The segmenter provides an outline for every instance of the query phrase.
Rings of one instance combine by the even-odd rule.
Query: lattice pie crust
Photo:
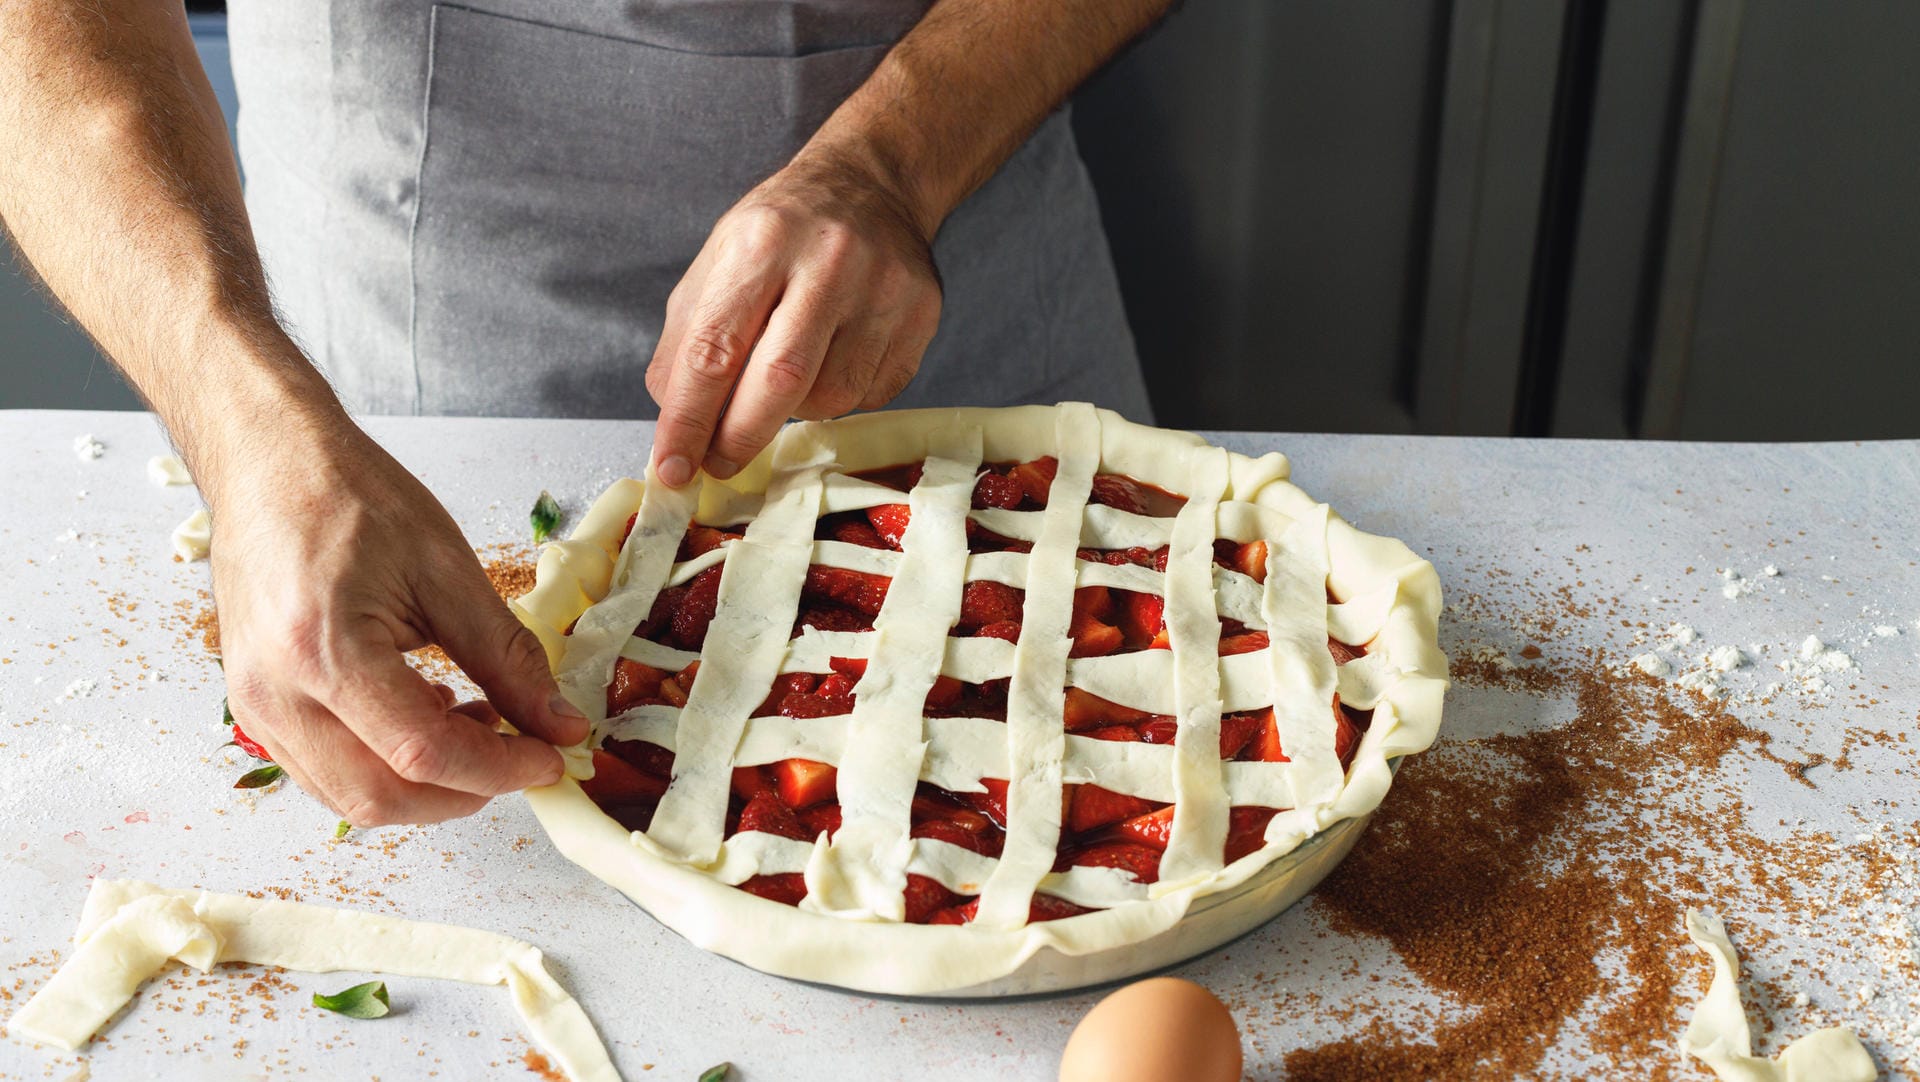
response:
[[[1331,824],[1375,809],[1391,783],[1390,759],[1428,747],[1439,725],[1446,664],[1435,639],[1441,596],[1434,569],[1400,542],[1359,532],[1290,483],[1284,455],[1250,458],[1079,403],[1058,406],[885,412],[785,428],[770,449],[729,483],[706,478],[684,490],[622,479],[595,502],[571,537],[541,552],[536,585],[514,608],[543,641],[564,693],[594,721],[594,739],[647,740],[675,753],[672,780],[644,833],[620,827],[573,780],[593,771],[587,748],[569,750],[570,777],[527,796],[559,849],[696,944],[771,973],[887,993],[926,995],[1003,978],[1043,948],[1076,955],[1125,948],[1173,928],[1195,899],[1238,885]],[[1175,806],[1157,883],[1144,884],[1116,867],[1054,868],[1064,785],[1079,782]],[[607,718],[607,690],[619,657],[674,671],[697,656],[634,635],[661,592],[724,560],[718,601],[685,707],[650,704]],[[842,825],[829,841],[725,831],[732,768],[795,758],[835,764]],[[1094,585],[1164,596],[1169,649],[1070,659],[1067,632],[1076,588]],[[999,859],[909,833],[909,806],[921,781],[959,793],[982,792],[982,778],[1007,778],[1005,842]],[[809,563],[885,575],[893,581],[871,632],[808,630],[790,639]],[[826,673],[828,658],[868,658],[851,714],[830,718],[750,717],[780,672]],[[1178,721],[1173,744],[1119,743],[1067,734],[1062,723],[1066,687]],[[1059,462],[1044,511],[969,509],[980,464],[1047,457]],[[1019,641],[951,637],[964,583],[985,578],[1025,589]],[[898,552],[814,538],[818,517],[906,500],[912,513]],[[1006,719],[922,717],[922,702],[939,674],[975,683],[1009,677]],[[1270,706],[1288,762],[1223,762],[1218,746],[1222,713]],[[979,899],[971,924],[902,924],[902,889],[910,872]],[[1151,517],[1087,502],[1096,473],[1123,474],[1187,498],[1173,517]],[[1277,807],[1258,850],[1222,865],[1230,806]],[[1265,582],[1214,564],[1216,538],[1269,543]],[[675,558],[688,524],[748,524],[743,537],[688,561]],[[1335,754],[1334,696],[1373,715],[1345,771]],[[807,896],[795,907],[750,895],[733,884],[776,873],[804,873]],[[1164,570],[1079,560],[1077,548],[1168,547]],[[1218,657],[1221,617],[1267,632],[1267,650]],[[851,473],[925,460],[910,496]],[[968,552],[967,520],[1030,545],[1030,551]],[[1029,901],[1040,890],[1093,911],[1030,924]],[[1337,666],[1328,637],[1366,651]]]

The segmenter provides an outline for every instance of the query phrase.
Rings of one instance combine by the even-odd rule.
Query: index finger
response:
[[[497,733],[475,723],[472,717],[447,707],[425,678],[410,668],[396,651],[369,642],[347,646],[342,668],[346,677],[317,692],[314,697],[342,722],[396,774],[407,781],[485,796],[496,795],[556,781],[563,770],[563,759],[552,745],[533,737]]]
[[[671,345],[673,361],[655,432],[653,463],[658,477],[670,487],[679,487],[692,479],[696,465],[704,460],[724,407],[779,296],[780,282],[759,270],[743,272],[737,263],[720,267],[707,279],[709,288],[697,304],[679,341]]]

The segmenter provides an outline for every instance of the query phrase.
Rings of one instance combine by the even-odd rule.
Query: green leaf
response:
[[[268,786],[283,776],[283,768],[276,764],[269,764],[248,772],[236,781],[233,788],[238,789],[255,789]]]
[[[730,1077],[732,1066],[730,1062],[722,1062],[702,1072],[697,1082],[723,1082]]]
[[[559,523],[560,515],[559,506],[549,492],[543,490],[533,507],[530,516],[534,542],[537,544],[545,542]]]
[[[333,836],[336,840],[344,838],[352,828],[352,824],[348,821],[341,819],[338,823]]]
[[[231,712],[227,697],[223,696],[222,703],[222,723],[227,726],[234,726],[234,718]]]
[[[313,994],[313,1002],[315,1006],[356,1019],[374,1019],[387,1015],[390,1010],[389,993],[383,981],[373,981],[354,986],[334,995]]]

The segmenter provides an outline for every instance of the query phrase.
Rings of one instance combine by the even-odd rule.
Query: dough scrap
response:
[[[1718,916],[1689,908],[1685,912],[1686,931],[1696,946],[1713,960],[1715,970],[1709,990],[1697,1004],[1682,1040],[1683,1051],[1707,1065],[1722,1082],[1871,1082],[1879,1076],[1875,1063],[1856,1035],[1845,1027],[1830,1027],[1802,1036],[1771,1060],[1752,1055],[1750,1031],[1738,991],[1739,957]]]
[[[192,561],[206,559],[210,553],[211,537],[211,524],[209,512],[202,506],[172,530],[171,541],[175,553],[181,560]]]
[[[131,880],[97,880],[88,898],[70,959],[7,1023],[11,1036],[75,1051],[135,995],[140,985],[176,959],[204,972],[222,961],[252,963],[314,973],[350,970],[508,986],[515,1007],[535,1041],[573,1082],[621,1082],[584,1009],[548,974],[538,947],[492,932],[279,900],[166,888]]]

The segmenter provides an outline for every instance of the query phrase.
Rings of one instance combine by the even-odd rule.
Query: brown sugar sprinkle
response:
[[[554,1067],[544,1055],[534,1049],[527,1049],[522,1057],[522,1062],[529,1071],[550,1082],[567,1082],[566,1076]]]
[[[1704,1069],[1682,1058],[1677,1043],[1692,1001],[1704,992],[1711,972],[1680,926],[1684,907],[1724,908],[1745,951],[1766,950],[1772,937],[1742,919],[1760,914],[1839,914],[1891,890],[1912,853],[1892,837],[1868,851],[1863,882],[1834,891],[1832,838],[1812,831],[1770,840],[1754,832],[1721,769],[1749,756],[1772,762],[1803,783],[1809,765],[1773,755],[1769,735],[1734,717],[1722,704],[1609,662],[1599,651],[1565,667],[1465,659],[1451,673],[1460,687],[1573,702],[1574,718],[1557,728],[1449,742],[1408,760],[1364,841],[1317,891],[1319,907],[1337,932],[1383,937],[1413,974],[1453,1009],[1409,1017],[1390,1003],[1337,1005],[1331,1014],[1353,1027],[1351,1037],[1285,1055],[1288,1080],[1589,1077],[1590,1071],[1550,1071],[1545,1057],[1567,1031],[1613,1065],[1605,1076],[1656,1079],[1700,1077]],[[1783,1014],[1788,1038],[1838,1020],[1814,1018],[1781,979],[1755,980],[1742,981],[1768,1014]],[[1896,1071],[1920,1069],[1920,1049],[1874,1048]],[[1770,1020],[1755,1028],[1767,1055]],[[1793,970],[1792,977],[1824,978],[1818,968]],[[1705,838],[1715,858],[1686,843]],[[1900,999],[1920,990],[1910,973]]]

